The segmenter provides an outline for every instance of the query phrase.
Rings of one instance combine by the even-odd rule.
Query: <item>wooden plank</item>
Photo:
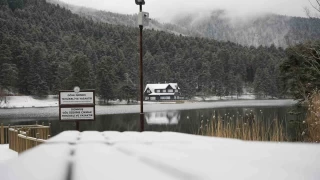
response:
[[[1,123],[1,127],[0,134],[1,140],[0,144],[4,144],[4,130],[3,123]]]
[[[102,143],[94,143],[89,145],[87,144],[81,144],[77,145],[74,160],[73,178],[79,180],[84,180],[89,178],[99,180],[108,179],[137,179],[144,180],[142,179],[173,180],[178,179],[168,173],[164,172],[153,167],[147,164],[142,160],[131,155],[125,153],[112,146],[108,146]],[[92,164],[100,164],[93,167]],[[106,169],[113,169],[110,171],[106,171]],[[130,178],[128,178],[128,174],[130,174]]]

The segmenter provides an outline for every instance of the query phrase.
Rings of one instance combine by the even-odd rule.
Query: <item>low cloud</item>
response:
[[[240,17],[255,16],[260,14],[269,13],[273,13],[283,15],[293,16],[297,16],[306,17],[303,7],[311,7],[308,0],[172,0],[168,1],[154,0],[145,0],[146,4],[143,8],[143,10],[149,12],[151,17],[155,19],[159,20],[163,22],[170,22],[176,16],[180,14],[191,13],[195,13],[206,14],[213,10],[219,9],[223,9],[227,11],[229,15],[236,17]],[[72,4],[82,6],[124,14],[133,14],[138,12],[138,7],[133,0],[89,0],[61,0],[61,1]]]

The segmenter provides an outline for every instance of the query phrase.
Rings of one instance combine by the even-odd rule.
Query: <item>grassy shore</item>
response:
[[[320,91],[316,91],[312,93],[309,98],[308,107],[307,117],[305,121],[303,122],[305,125],[305,129],[302,133],[302,134],[304,137],[304,141],[309,142],[315,143],[319,143],[320,141]]]
[[[232,138],[251,141],[274,141],[278,142],[287,141],[288,137],[284,127],[283,121],[279,121],[277,118],[270,120],[266,120],[260,115],[259,117],[251,112],[243,116],[239,115],[235,116],[222,115],[214,115],[211,120],[201,121],[201,126],[198,133],[199,134],[207,136],[211,136],[228,138]]]

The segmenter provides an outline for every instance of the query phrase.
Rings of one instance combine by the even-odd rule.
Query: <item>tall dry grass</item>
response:
[[[283,123],[282,123],[276,118],[272,120],[264,120],[263,115],[259,119],[257,115],[249,113],[243,116],[239,115],[235,116],[230,116],[226,115],[222,116],[218,115],[213,115],[212,120],[208,120],[205,122],[201,120],[201,126],[199,129],[199,134],[207,136],[230,138],[245,140],[250,141],[273,141],[280,142],[288,140]],[[259,112],[262,114],[262,111]]]
[[[320,91],[318,90],[316,91],[314,91],[309,97],[308,108],[306,120],[302,123],[306,124],[306,128],[305,131],[302,132],[303,138],[304,136],[304,141],[318,143],[320,142]]]

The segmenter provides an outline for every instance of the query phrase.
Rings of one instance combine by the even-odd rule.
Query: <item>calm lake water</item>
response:
[[[207,107],[203,109],[197,109],[198,103],[194,109],[189,108],[180,110],[173,107],[178,106],[182,107],[185,105],[154,105],[146,106],[147,111],[145,114],[145,131],[170,131],[197,134],[201,125],[201,121],[207,122],[213,119],[214,115],[219,115],[223,117],[245,116],[247,114],[254,114],[256,117],[265,121],[269,121],[275,118],[284,122],[287,129],[287,131],[295,131],[290,123],[296,121],[302,121],[304,114],[296,115],[288,113],[294,109],[293,103],[275,105],[267,104],[269,106],[261,106],[257,105],[253,107],[242,105],[242,107],[232,107],[224,108],[213,106],[213,108]],[[51,123],[52,136],[66,130],[76,130],[76,125],[72,122],[59,122],[58,118],[56,115],[57,108],[35,108],[10,110],[0,109],[0,121],[6,125],[13,125],[17,124],[22,125],[36,124],[36,120],[40,124],[44,122],[46,126]],[[80,131],[92,130],[101,131],[139,131],[140,118],[139,113],[130,113],[131,111],[120,114],[103,114],[98,107],[98,111],[95,122],[80,122]],[[121,108],[121,106],[107,106],[99,108],[109,109],[107,110]],[[137,106],[124,106],[128,109],[132,108],[136,111]]]

